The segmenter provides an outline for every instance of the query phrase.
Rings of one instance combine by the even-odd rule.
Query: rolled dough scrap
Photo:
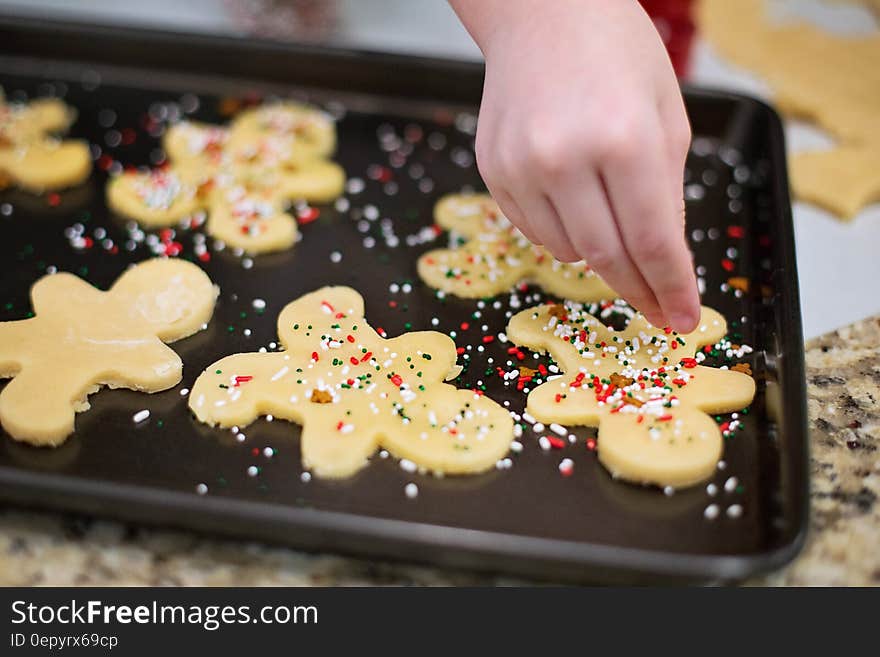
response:
[[[277,353],[246,353],[229,356],[212,364],[199,376],[190,394],[190,407],[199,421],[224,427],[248,425],[259,416],[268,414],[303,425],[301,447],[303,466],[322,478],[348,477],[363,467],[379,446],[430,471],[454,475],[487,471],[509,450],[513,424],[508,412],[487,397],[469,390],[460,390],[442,382],[457,375],[455,344],[447,335],[431,331],[410,333],[384,340],[364,320],[364,304],[361,295],[349,287],[326,287],[303,296],[287,305],[278,317],[278,334],[285,351]]]
[[[764,0],[702,0],[699,9],[700,30],[723,56],[735,64],[748,68],[763,78],[773,90],[777,104],[787,115],[816,123],[839,141],[830,151],[796,153],[792,159],[792,183],[797,196],[816,204],[844,218],[850,218],[867,204],[880,199],[880,169],[875,165],[880,147],[880,35],[840,36],[803,22],[775,25],[767,18]]]
[[[718,312],[703,306],[699,327],[686,336],[653,327],[638,313],[622,332],[609,329],[580,303],[567,302],[554,305],[544,305],[522,311],[510,319],[506,334],[513,343],[538,351],[549,352],[565,375],[543,383],[528,394],[527,411],[540,422],[599,427],[598,444],[599,461],[614,475],[629,481],[662,486],[686,487],[703,481],[713,474],[722,450],[722,438],[718,427],[707,413],[721,413],[739,410],[751,403],[756,388],[753,378],[739,372],[700,366],[695,355],[701,346],[715,343],[726,334],[726,322]]]
[[[880,160],[880,141],[875,145],[841,145],[831,150],[801,152],[793,154],[790,159],[793,190],[797,198],[827,209],[840,217],[852,218],[864,207],[871,203],[880,201]]]
[[[0,89],[0,189],[9,184],[37,193],[66,188],[83,182],[91,173],[91,160],[88,144],[78,140],[60,140],[53,138],[52,134],[66,131],[75,118],[75,113],[61,101],[53,98],[37,99],[27,104],[6,102]]]
[[[74,429],[74,413],[90,408],[86,397],[103,386],[155,392],[171,388],[181,380],[182,361],[166,344],[198,332],[212,315],[217,291],[207,276],[195,265],[181,260],[150,259],[129,269],[104,293],[68,272],[42,277],[31,289],[34,318],[0,323],[0,378],[13,378],[0,393],[0,424],[14,439],[35,445],[58,446]]]
[[[183,122],[170,127],[162,140],[171,164],[165,168],[144,172],[127,172],[112,179],[107,186],[108,203],[114,211],[151,227],[170,226],[201,209],[208,214],[206,231],[230,245],[255,254],[288,249],[296,242],[297,230],[295,219],[284,210],[291,199],[303,199],[315,203],[328,202],[341,195],[345,180],[344,170],[327,159],[335,146],[335,129],[331,119],[322,112],[295,103],[283,103],[247,111],[235,119],[229,128],[194,122]]]
[[[418,273],[425,283],[434,288],[465,298],[479,298],[492,296],[508,291],[521,279],[534,281],[547,292],[561,297],[583,302],[611,299],[617,296],[586,263],[562,263],[551,256],[543,247],[533,245],[506,219],[493,199],[485,194],[463,195],[457,194],[443,197],[435,207],[435,221],[441,227],[463,237],[466,241],[457,248],[439,249],[425,253],[418,261]]]

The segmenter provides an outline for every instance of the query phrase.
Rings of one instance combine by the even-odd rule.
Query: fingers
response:
[[[679,206],[672,192],[674,178],[658,119],[627,126],[626,130],[610,131],[605,140],[602,173],[614,216],[628,254],[652,290],[668,323],[679,332],[690,332],[696,327],[700,314],[699,299],[689,251],[685,241]]]
[[[553,198],[577,253],[620,295],[641,312],[653,323],[662,324],[663,314],[652,290],[627,253],[610,208],[603,185],[596,175],[590,170],[580,182],[569,176],[557,180],[553,192]],[[579,167],[579,171],[588,170]]]
[[[575,262],[581,259],[573,247],[570,239],[556,209],[548,198],[542,192],[535,189],[529,189],[520,194],[518,202],[531,222],[540,227],[541,243],[549,250],[553,257],[562,262]]]
[[[527,216],[519,207],[513,199],[505,190],[501,189],[494,191],[487,185],[490,192],[504,214],[510,221],[513,225],[517,227],[530,242],[537,245],[542,245],[539,234],[533,227]]]
[[[529,219],[528,216],[516,202],[504,183],[508,179],[500,169],[498,148],[504,147],[504,142],[499,139],[496,132],[490,132],[486,126],[497,127],[502,122],[500,117],[490,122],[480,122],[477,135],[475,152],[478,168],[489,192],[497,203],[505,216],[534,244],[542,244],[540,233]],[[481,111],[481,117],[488,108],[484,107]]]
[[[477,158],[478,166],[490,192],[505,214],[518,229],[533,243],[545,246],[555,258],[563,262],[574,262],[581,259],[572,246],[570,239],[555,207],[536,180],[529,178],[529,172],[537,169],[532,157],[515,154],[512,149],[523,141],[514,135],[508,137],[482,134],[477,131]]]
[[[673,195],[676,201],[680,201],[683,209],[683,176],[692,137],[691,127],[682,96],[677,85],[673,83],[670,88],[665,90],[658,104],[658,111],[663,132],[664,148],[669,168]]]

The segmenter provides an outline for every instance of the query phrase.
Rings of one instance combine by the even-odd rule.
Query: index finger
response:
[[[680,207],[671,191],[673,187],[671,167],[662,142],[659,120],[652,126],[646,126],[642,137],[632,136],[639,143],[639,148],[628,148],[606,159],[602,166],[602,174],[618,227],[627,251],[653,292],[667,321],[678,332],[690,332],[697,326],[700,314],[699,297],[689,249],[685,239]]]

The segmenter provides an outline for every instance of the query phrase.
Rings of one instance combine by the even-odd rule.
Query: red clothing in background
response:
[[[677,75],[681,78],[686,76],[695,27],[692,14],[693,0],[640,0],[647,13],[651,16],[666,46]]]

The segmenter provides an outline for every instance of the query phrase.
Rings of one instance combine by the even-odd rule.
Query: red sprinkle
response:
[[[731,225],[727,227],[727,235],[732,238],[742,238],[744,235],[744,227],[737,225]]]
[[[395,386],[399,387],[403,384],[403,380],[401,376],[398,374],[394,374],[390,379]]]
[[[319,356],[317,352],[315,351],[313,351],[311,355],[312,360],[317,361],[315,362],[319,361]]]
[[[61,201],[61,196],[57,193],[50,193],[47,197],[47,201],[49,206],[53,207],[57,207]]]
[[[298,219],[300,224],[304,225],[312,222],[319,218],[320,212],[317,208],[309,207],[298,213]]]
[[[721,262],[722,267],[728,272],[732,272],[735,268],[735,265],[733,261],[725,257]]]

